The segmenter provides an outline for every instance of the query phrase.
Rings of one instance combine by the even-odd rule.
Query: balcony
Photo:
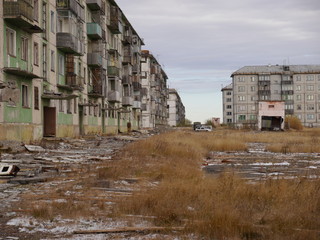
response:
[[[282,85],[293,85],[293,80],[282,80],[281,84],[282,82]]]
[[[83,90],[84,84],[84,78],[75,74],[69,73],[71,74],[67,74],[66,79],[66,85],[70,87],[74,90]]]
[[[258,90],[258,95],[270,95],[271,93],[271,91],[269,90]]]
[[[6,21],[20,28],[29,33],[39,33],[43,32],[43,29],[42,29],[38,26],[34,24],[34,14],[33,1],[29,0],[25,0],[9,1],[4,0],[3,3],[3,16]]]
[[[142,87],[141,83],[137,82],[133,82],[133,87],[134,91],[139,91]]]
[[[89,9],[94,11],[99,10],[102,8],[102,1],[100,0],[86,0],[86,3]]]
[[[118,68],[114,66],[108,66],[107,70],[108,76],[113,77],[119,77],[119,72],[120,74],[119,68]]]
[[[292,90],[282,90],[281,93],[283,95],[293,95],[294,93],[294,91]]]
[[[3,70],[6,73],[18,76],[24,77],[26,79],[40,78],[41,77],[35,74],[30,70],[28,69],[24,69],[17,67],[4,67]]]
[[[84,54],[84,46],[82,42],[80,42],[78,38],[77,38],[73,35],[69,33],[62,32],[58,32],[60,33],[57,33],[57,48],[62,51],[66,53],[73,54],[79,56],[85,55]]]
[[[101,26],[97,23],[87,23],[87,35],[90,39],[95,40],[102,39],[102,31]]]
[[[132,35],[125,35],[127,36],[123,36],[123,38],[122,42],[125,44],[131,44],[132,42]]]
[[[135,73],[139,73],[140,71],[139,72],[140,68],[140,65],[138,64],[134,64],[132,67],[132,72]]]
[[[101,67],[103,63],[103,59],[101,55],[101,53],[96,52],[94,53],[88,53],[87,56],[87,63],[89,67]]]
[[[121,18],[121,13],[118,7],[114,6],[111,6],[110,13],[110,25],[109,23],[108,27],[113,34],[120,34],[122,28],[120,20]]]
[[[123,96],[122,99],[122,105],[125,106],[132,106],[133,104],[133,98],[129,96]]]
[[[141,109],[141,104],[142,106],[141,101],[133,101],[133,103],[132,108],[135,109]]]
[[[132,83],[132,76],[126,75],[125,74],[122,78],[122,84],[125,85],[131,85]]]
[[[76,0],[57,0],[56,3],[57,10],[68,10],[72,12],[83,21],[84,21],[85,14],[84,11],[84,7],[79,4]]]
[[[120,93],[119,91],[111,90],[113,91],[109,91],[108,94],[108,101],[111,102],[120,102],[121,96],[120,98]]]
[[[285,109],[285,115],[293,115],[294,114],[294,110],[292,109]]]

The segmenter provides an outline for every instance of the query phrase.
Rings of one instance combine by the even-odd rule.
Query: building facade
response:
[[[142,50],[141,62],[142,94],[142,128],[153,128],[159,126],[168,125],[168,107],[167,103],[169,92],[167,86],[167,81],[168,77],[155,57],[147,50]]]
[[[183,104],[179,94],[178,93],[175,89],[169,89],[169,100],[168,98],[169,113],[168,124],[171,126],[177,126],[185,123],[185,108]]]
[[[86,134],[97,134],[122,132],[140,128],[142,124],[141,57],[141,46],[145,44],[114,0],[3,0],[0,22],[0,43],[3,47],[0,51],[0,139],[29,141],[38,140],[44,137],[74,137]],[[156,115],[155,122],[166,122],[166,115],[160,116]],[[167,77],[160,68],[161,81],[166,81]],[[166,82],[162,86],[166,95]],[[152,96],[157,99],[157,89]]]
[[[285,115],[294,115],[298,117],[304,126],[313,127],[320,127],[320,116],[319,112],[320,108],[320,65],[267,65],[265,66],[250,66],[244,67],[236,71],[231,75],[232,79],[232,84],[222,89],[223,97],[223,105],[224,123],[234,124],[236,126],[242,126],[246,124],[257,127],[258,121],[257,117],[259,110],[259,101],[285,101]]]

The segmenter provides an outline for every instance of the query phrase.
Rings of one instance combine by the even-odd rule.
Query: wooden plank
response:
[[[126,227],[122,228],[113,229],[99,230],[84,230],[74,231],[73,234],[103,234],[120,233],[139,232],[155,232],[174,231],[180,231],[184,230],[184,227]]]

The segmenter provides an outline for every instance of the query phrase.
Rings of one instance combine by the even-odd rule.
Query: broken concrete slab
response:
[[[31,152],[45,152],[46,150],[40,146],[32,145],[24,145],[27,150]]]

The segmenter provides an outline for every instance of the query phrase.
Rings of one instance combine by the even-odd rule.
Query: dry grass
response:
[[[66,217],[93,216],[96,209],[105,212],[103,202],[86,201],[85,197],[98,195],[90,187],[100,181],[113,180],[121,178],[141,178],[145,180],[132,196],[121,197],[113,209],[113,216],[117,216],[129,214],[154,217],[154,224],[160,226],[185,226],[185,233],[191,233],[206,239],[294,239],[298,240],[307,239],[314,240],[320,237],[320,178],[312,181],[303,178],[292,180],[270,180],[260,183],[250,184],[232,174],[223,174],[218,177],[206,176],[200,167],[204,157],[211,151],[247,151],[246,142],[264,142],[270,145],[277,144],[281,147],[293,144],[297,147],[288,149],[288,152],[297,150],[298,145],[306,147],[310,143],[315,148],[319,140],[319,130],[313,131],[308,130],[285,132],[254,132],[223,130],[217,130],[211,133],[199,133],[182,131],[171,132],[156,136],[130,144],[117,156],[117,160],[95,168],[85,174],[80,172],[78,184],[82,184],[82,197],[76,196],[70,197],[66,196],[67,189],[53,193],[52,198],[64,198],[65,202],[52,201],[43,205],[36,203],[32,208],[32,215],[36,217],[50,219],[54,216],[60,215]],[[84,174],[90,176],[90,180],[83,178]],[[70,186],[70,191],[75,190]]]
[[[196,234],[211,239],[318,239],[320,226],[320,180],[309,181],[302,178],[297,180],[272,180],[258,184],[249,184],[233,175],[226,174],[216,178],[204,176],[199,167],[202,157],[209,151],[229,151],[237,149],[246,150],[240,139],[250,142],[257,139],[268,142],[301,136],[302,138],[310,138],[310,132],[297,135],[297,132],[283,133],[259,133],[255,134],[237,131],[223,131],[210,134],[205,134],[178,132],[169,133],[130,145],[126,150],[118,166],[127,166],[120,171],[115,165],[112,172],[117,172],[117,177],[128,174],[133,177],[142,176],[152,181],[158,181],[158,186],[138,192],[131,197],[124,199],[115,210],[115,214],[130,214],[150,216],[155,217],[154,224],[162,226],[186,226],[186,232]],[[232,140],[233,147],[225,146],[228,140]]]

